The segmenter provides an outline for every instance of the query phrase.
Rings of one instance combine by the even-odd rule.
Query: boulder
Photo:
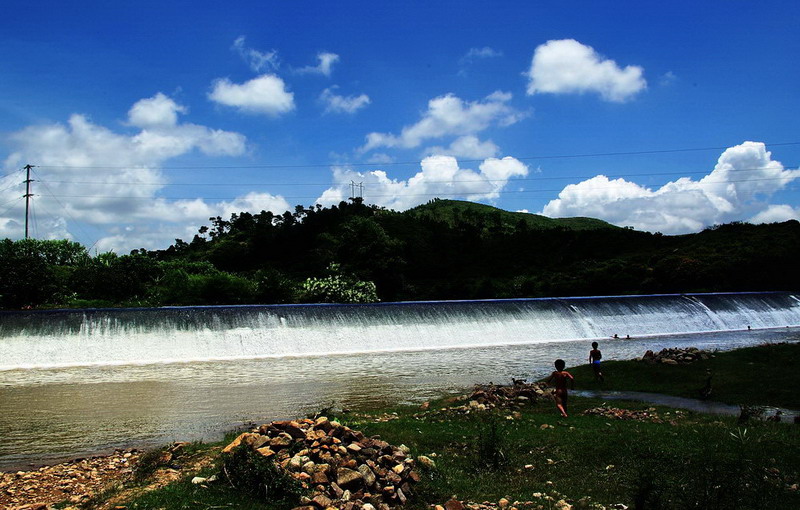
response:
[[[360,472],[347,468],[339,468],[336,473],[337,477],[336,483],[343,488],[351,488],[359,486],[362,484],[363,478]]]

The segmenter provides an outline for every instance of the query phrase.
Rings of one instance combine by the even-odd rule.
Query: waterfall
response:
[[[138,364],[230,359],[452,348],[535,343],[581,339],[676,334],[699,332],[773,328],[800,325],[800,298],[794,293],[776,292],[768,293],[737,293],[463,301],[382,303],[366,305],[271,305],[0,312],[0,370],[89,365]]]

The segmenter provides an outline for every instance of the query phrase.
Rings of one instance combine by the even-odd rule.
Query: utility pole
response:
[[[26,201],[25,216],[25,239],[28,239],[29,235],[29,216],[30,198],[33,196],[30,192],[30,185],[32,181],[30,177],[32,165],[28,164],[24,168],[26,171],[26,192],[24,196]]]

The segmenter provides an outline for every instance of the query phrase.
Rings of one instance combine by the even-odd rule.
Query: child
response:
[[[561,359],[557,359],[555,362],[556,371],[553,372],[547,380],[547,383],[555,385],[555,400],[558,409],[565,418],[568,416],[566,411],[568,398],[567,381],[570,381],[572,389],[574,389],[574,377],[569,373],[564,370],[565,366],[565,362]]]
[[[604,382],[604,377],[600,369],[600,361],[602,358],[601,352],[598,348],[598,343],[593,341],[592,345],[592,349],[589,354],[589,362],[594,370],[595,380],[599,380],[600,382]]]

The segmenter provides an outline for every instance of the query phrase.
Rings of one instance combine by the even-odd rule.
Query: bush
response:
[[[247,445],[240,445],[231,452],[223,455],[223,472],[230,484],[238,490],[253,497],[268,500],[273,503],[278,502],[296,502],[302,494],[302,489],[300,483],[286,474],[278,470],[273,461],[263,456]]]
[[[362,281],[351,275],[342,274],[338,264],[331,264],[328,269],[331,274],[323,278],[308,278],[303,284],[303,292],[304,300],[308,302],[337,303],[369,303],[379,301],[375,284],[370,281]]]

